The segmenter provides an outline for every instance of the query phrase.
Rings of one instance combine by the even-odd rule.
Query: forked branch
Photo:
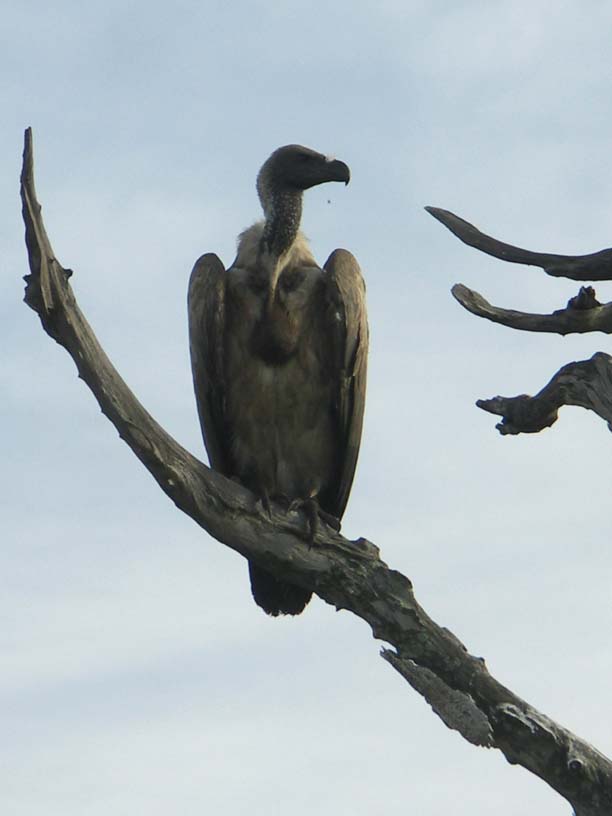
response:
[[[593,411],[608,423],[608,427],[612,430],[612,357],[599,351],[591,359],[568,363],[559,370],[544,388],[534,396],[524,395],[509,398],[498,396],[490,399],[477,401],[477,406],[488,412],[504,417],[496,427],[502,435],[516,435],[520,433],[536,433],[553,424],[558,419],[558,409],[564,405],[578,406]]]
[[[572,298],[564,309],[556,310],[549,314],[526,313],[494,306],[487,301],[482,295],[462,284],[455,284],[451,290],[454,297],[465,309],[478,316],[515,329],[534,332],[556,333],[562,335],[600,331],[608,334],[612,333],[612,303],[603,305],[598,302],[592,287],[581,287],[578,295]]]
[[[612,763],[593,748],[528,705],[489,675],[483,660],[472,656],[452,633],[434,623],[416,601],[410,581],[381,561],[377,548],[363,539],[351,542],[321,525],[312,547],[305,536],[306,522],[299,514],[272,507],[272,519],[259,511],[251,493],[207,468],[171,438],[142,407],[111,364],[78,307],[68,280],[70,273],[56,259],[46,234],[34,188],[31,131],[26,132],[21,192],[31,275],[27,277],[26,303],[38,313],[45,330],[68,351],[103,410],[123,438],[175,504],[215,538],[285,580],[313,589],[327,603],[350,610],[371,625],[374,636],[392,645],[382,655],[420,692],[449,727],[454,728],[472,743],[500,749],[512,764],[518,763],[547,782],[572,804],[577,816],[608,816],[612,811]]]
[[[611,357],[598,352],[590,360],[569,363],[559,370],[545,387],[535,396],[498,397],[477,401],[477,406],[503,418],[496,428],[504,435],[515,435],[521,433],[536,433],[553,424],[558,419],[558,409],[564,405],[577,405],[593,411],[612,425],[612,374]],[[599,331],[612,334],[612,303],[600,304],[592,287],[581,287],[578,295],[570,299],[566,307],[547,314],[531,314],[494,306],[478,293],[462,284],[456,284],[452,289],[452,294],[461,305],[473,314],[515,329],[536,332],[557,333],[561,335]],[[453,213],[440,208],[426,207],[427,211],[467,244],[500,259],[516,263],[540,266],[550,275],[578,280],[612,280],[612,248],[588,255],[570,256],[533,252],[504,243],[484,234],[471,224]]]

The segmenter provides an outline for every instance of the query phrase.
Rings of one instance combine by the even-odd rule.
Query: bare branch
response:
[[[515,435],[521,433],[536,433],[545,428],[550,426],[556,421],[559,408],[564,405],[578,406],[595,412],[608,423],[608,427],[612,430],[612,357],[599,351],[588,360],[568,363],[560,369],[540,392],[534,396],[524,395],[513,397],[504,397],[498,396],[490,399],[477,401],[477,406],[488,412],[504,417],[496,427],[502,435]]]
[[[434,207],[424,207],[428,212],[445,226],[463,242],[487,254],[508,262],[541,267],[549,275],[555,277],[563,277],[579,281],[612,280],[612,247],[591,254],[576,256],[536,252],[520,248],[497,240],[481,232],[473,225],[448,210]]]
[[[394,650],[385,649],[384,657],[423,694],[448,725],[460,731],[468,740],[500,749],[511,763],[519,763],[548,783],[572,804],[578,816],[603,816],[612,812],[612,763],[590,746],[530,707],[490,675],[482,659],[472,656],[452,633],[434,623],[416,601],[409,579],[386,566],[374,545],[362,539],[350,541],[322,525],[311,547],[305,534],[308,525],[302,515],[273,507],[272,519],[259,511],[251,493],[207,468],[173,440],[142,407],[111,364],[78,307],[68,280],[70,272],[58,264],[46,235],[34,189],[31,132],[27,130],[22,178],[23,212],[31,273],[27,278],[26,301],[39,315],[45,330],[68,351],[103,410],[123,438],[175,504],[215,538],[281,578],[312,589],[329,604],[352,611],[371,626],[374,636],[392,645]]]
[[[600,331],[608,334],[612,333],[612,303],[602,305],[597,301],[592,287],[582,287],[578,295],[568,301],[567,308],[558,310],[550,314],[526,313],[494,306],[487,301],[482,295],[462,284],[455,284],[451,290],[454,297],[465,309],[478,316],[512,328],[526,331],[556,333],[562,335]]]

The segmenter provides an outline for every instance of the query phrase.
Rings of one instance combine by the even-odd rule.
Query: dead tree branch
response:
[[[592,287],[582,287],[577,295],[569,301],[566,308],[557,310],[550,314],[542,314],[526,313],[494,306],[487,301],[482,295],[462,284],[455,284],[451,290],[454,297],[465,309],[478,316],[515,329],[534,332],[556,333],[564,336],[573,333],[585,333],[599,331],[608,334],[612,333],[612,303],[602,305],[597,301]]]
[[[564,405],[578,406],[593,411],[608,423],[608,427],[612,430],[612,357],[604,353],[598,352],[589,360],[568,363],[557,372],[546,386],[534,396],[525,395],[509,398],[499,396],[486,400],[478,400],[476,405],[484,410],[503,417],[502,422],[496,426],[502,435],[516,435],[520,433],[536,433],[543,429],[552,425],[558,418],[558,409]]]
[[[452,633],[434,623],[416,601],[409,579],[385,565],[374,545],[362,539],[351,542],[322,525],[311,547],[305,537],[306,521],[300,514],[273,507],[272,519],[259,511],[251,493],[209,469],[174,441],[142,407],[115,370],[80,311],[68,281],[71,273],[56,260],[44,227],[34,188],[31,131],[26,131],[21,190],[31,275],[27,276],[26,303],[38,313],[45,331],[67,350],[103,410],[128,445],[178,507],[215,538],[281,578],[312,589],[327,603],[352,611],[371,626],[374,636],[393,646],[383,650],[383,657],[421,693],[444,722],[474,744],[498,748],[512,764],[520,764],[544,780],[570,802],[578,816],[608,816],[612,810],[612,763],[589,745],[532,708],[489,675],[483,659],[472,656]]]
[[[520,248],[497,240],[479,231],[475,226],[449,211],[434,207],[424,207],[428,212],[445,226],[463,242],[487,254],[508,262],[541,267],[549,275],[555,277],[563,277],[579,281],[591,281],[612,280],[612,247],[591,254],[576,256],[536,252]]]
[[[497,397],[477,401],[476,405],[484,410],[503,417],[496,427],[502,435],[516,435],[520,433],[537,433],[557,421],[559,408],[564,405],[575,405],[594,411],[606,421],[612,431],[612,357],[598,352],[589,360],[569,363],[560,369],[535,397],[525,394],[514,397]],[[531,314],[494,306],[477,292],[457,283],[452,289],[453,296],[465,309],[478,316],[515,329],[536,332],[556,333],[562,335],[600,331],[607,334],[612,333],[612,303],[600,304],[592,287],[582,287],[577,295],[569,300],[566,307],[547,314]],[[427,206],[425,209],[465,243],[502,260],[541,267],[550,275],[578,280],[612,280],[612,248],[581,256],[569,256],[534,252],[503,243],[482,233],[470,223],[449,211]]]

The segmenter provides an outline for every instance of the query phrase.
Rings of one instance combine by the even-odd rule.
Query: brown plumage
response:
[[[190,281],[188,299],[191,359],[198,411],[211,466],[227,476],[236,477],[266,503],[270,498],[302,502],[340,520],[345,509],[356,468],[364,410],[368,337],[364,283],[356,260],[344,249],[335,250],[322,269],[317,266],[304,236],[299,232],[303,190],[328,181],[350,181],[347,165],[300,146],[290,145],[276,150],[262,167],[256,184],[266,219],[245,230],[239,237],[237,257],[227,272],[216,254],[203,255],[195,264]],[[255,600],[268,614],[299,614],[311,598],[311,591],[281,581],[250,562],[251,586]]]

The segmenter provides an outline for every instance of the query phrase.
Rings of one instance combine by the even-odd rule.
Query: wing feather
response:
[[[365,285],[359,265],[351,252],[338,248],[330,256],[324,266],[326,274],[324,278],[326,304],[325,317],[327,324],[326,335],[333,340],[330,358],[332,381],[337,384],[335,405],[339,424],[339,436],[338,477],[333,494],[330,498],[331,511],[341,519],[346,506],[354,477],[359,452],[364,414],[367,370],[368,330],[365,296]]]
[[[188,316],[190,349],[195,395],[202,432],[211,467],[227,475],[232,475],[229,458],[229,436],[225,418],[225,408],[226,388],[224,370],[225,298],[225,269],[217,255],[208,252],[197,260],[191,274],[188,293]]]

